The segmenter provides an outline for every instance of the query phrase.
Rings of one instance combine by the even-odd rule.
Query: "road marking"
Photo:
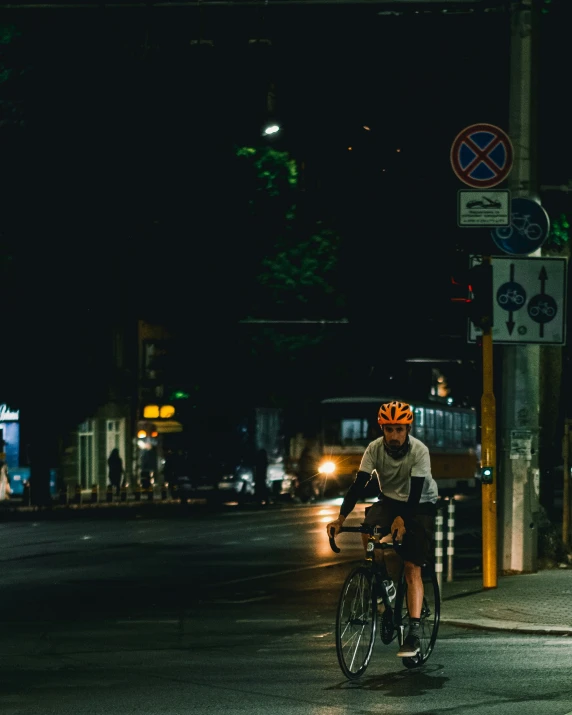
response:
[[[317,564],[298,568],[266,573],[253,576],[245,577],[216,583],[208,584],[212,587],[218,587],[247,582],[264,578],[269,578],[277,576],[301,572],[303,571],[342,565],[354,562],[356,558],[343,561],[328,562],[323,564]]]
[[[214,599],[213,603],[222,604],[240,604],[258,602],[271,599],[274,596],[268,595],[242,599],[229,597],[225,599]]]
[[[147,624],[176,624],[180,623],[180,619],[132,619],[128,620],[120,620],[114,621],[118,624],[128,624],[132,625]]]
[[[239,623],[274,623],[278,624],[287,623],[299,623],[301,619],[285,619],[269,618],[264,619],[238,619],[234,622]]]

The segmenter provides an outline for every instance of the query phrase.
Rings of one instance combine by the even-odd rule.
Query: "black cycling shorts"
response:
[[[425,503],[418,505],[418,513],[407,522],[403,543],[400,553],[404,561],[408,561],[420,566],[434,561],[434,526],[436,511],[436,504]],[[363,525],[377,526],[381,528],[381,536],[389,535],[391,526],[395,518],[401,515],[403,503],[383,496],[379,501],[366,508],[366,513]]]

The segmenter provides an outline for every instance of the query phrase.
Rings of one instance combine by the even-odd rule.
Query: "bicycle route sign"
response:
[[[468,126],[457,135],[450,150],[450,161],[454,172],[461,181],[471,187],[481,189],[490,188],[499,184],[506,179],[512,168],[513,158],[513,147],[510,139],[504,131],[495,125],[483,123]]]
[[[493,300],[494,306],[492,335],[493,343],[552,344],[561,345],[565,344],[566,334],[566,306],[567,262],[566,258],[550,257],[523,257],[491,256],[493,271]],[[469,322],[468,342],[475,342],[481,332]],[[480,257],[471,256],[471,265],[480,263]]]
[[[550,222],[547,212],[539,203],[530,198],[512,198],[511,207],[511,218],[510,225],[503,227],[499,226],[490,232],[496,246],[506,254],[517,255],[529,255],[542,246],[548,236],[550,229]]]

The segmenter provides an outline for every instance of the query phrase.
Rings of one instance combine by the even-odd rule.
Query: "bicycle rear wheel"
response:
[[[432,653],[438,633],[440,618],[440,593],[436,574],[432,565],[422,568],[422,575],[424,594],[421,613],[419,634],[421,649],[421,653],[413,658],[402,658],[403,665],[408,668],[418,667],[424,664]],[[403,606],[403,623],[408,625],[409,615],[407,611],[407,601],[406,596],[407,588],[405,583],[405,596]]]
[[[364,567],[357,567],[349,574],[344,583],[338,605],[336,623],[336,647],[339,664],[345,676],[349,679],[359,678],[365,671],[368,665],[372,654],[375,641],[376,625],[376,604],[371,571]]]

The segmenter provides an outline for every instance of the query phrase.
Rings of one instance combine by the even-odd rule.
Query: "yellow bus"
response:
[[[438,402],[417,402],[394,397],[372,396],[332,397],[321,401],[320,430],[318,443],[319,459],[317,470],[321,494],[327,495],[344,494],[356,475],[365,448],[370,442],[382,435],[377,420],[378,407],[383,403],[396,399],[410,403],[415,415],[411,434],[421,440],[430,450],[432,474],[437,481],[440,491],[469,491],[477,485],[476,479],[479,469],[480,446],[477,442],[477,416],[474,408],[460,407]]]

